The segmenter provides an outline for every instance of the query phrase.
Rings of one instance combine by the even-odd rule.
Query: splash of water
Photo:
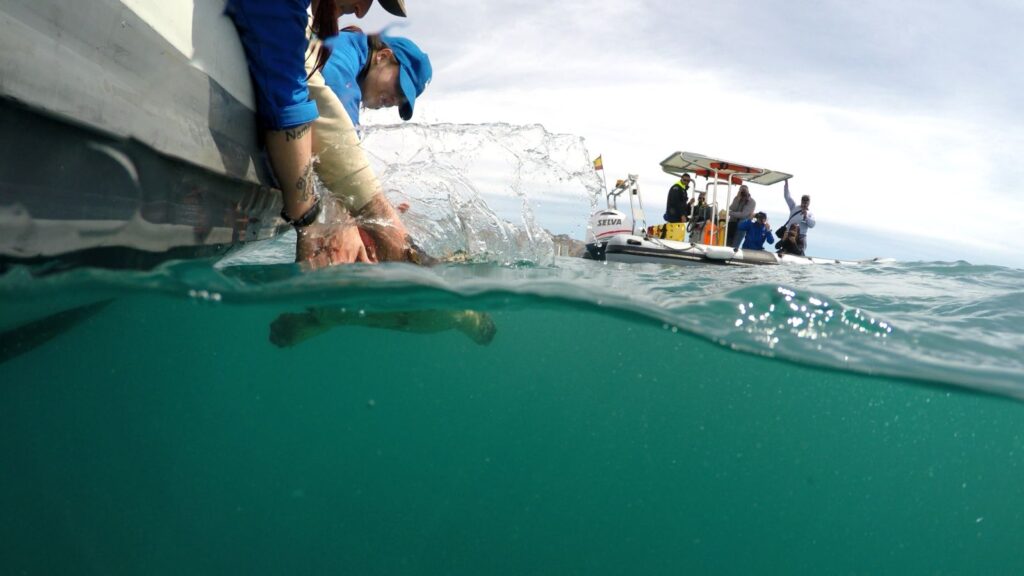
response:
[[[363,144],[385,187],[386,196],[395,204],[408,203],[411,209],[402,217],[413,236],[431,254],[440,256],[464,251],[471,259],[505,264],[524,261],[547,265],[555,260],[551,232],[582,236],[587,217],[593,210],[603,185],[593,169],[582,137],[550,133],[540,125],[522,126],[503,124],[424,124],[372,126],[365,130]]]

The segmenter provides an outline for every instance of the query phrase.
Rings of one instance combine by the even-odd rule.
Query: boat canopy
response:
[[[792,178],[792,174],[765,169],[708,157],[700,154],[689,152],[675,152],[660,163],[664,172],[678,176],[688,172],[697,175],[738,184],[749,182],[764,185],[769,185]]]

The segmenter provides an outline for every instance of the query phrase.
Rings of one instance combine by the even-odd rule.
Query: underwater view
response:
[[[1019,543],[1024,529],[1024,396],[1022,271],[963,263],[918,262],[842,267],[682,267],[616,264],[556,256],[550,264],[471,262],[424,268],[394,264],[303,272],[294,264],[217,266],[215,261],[175,262],[148,272],[80,270],[38,277],[16,267],[0,279],[4,318],[0,370],[0,516],[0,557],[9,574],[353,573],[358,574],[892,573],[911,574],[1016,573],[1024,569]],[[45,318],[39,310],[65,309]]]

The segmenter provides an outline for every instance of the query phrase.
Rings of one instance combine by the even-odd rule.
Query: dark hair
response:
[[[366,63],[357,75],[356,79],[358,84],[362,85],[368,73],[374,54],[383,49],[389,47],[383,41],[380,34],[366,34],[368,49],[368,55]],[[352,31],[350,28],[355,31],[362,32],[356,26],[349,26],[344,31]]]
[[[318,4],[313,17],[312,31],[322,40],[335,36],[339,33],[336,0],[318,0]],[[330,56],[331,49],[326,45],[322,43],[317,56],[316,62],[307,79],[323,68]]]
[[[368,34],[367,39],[369,54],[371,55],[380,50],[389,47],[381,38],[381,34]]]

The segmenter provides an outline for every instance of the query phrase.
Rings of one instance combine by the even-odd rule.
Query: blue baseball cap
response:
[[[422,93],[432,77],[432,67],[428,56],[413,42],[405,38],[381,35],[381,40],[394,54],[400,66],[399,83],[406,101],[399,109],[401,118],[406,121],[411,119],[416,97]]]

